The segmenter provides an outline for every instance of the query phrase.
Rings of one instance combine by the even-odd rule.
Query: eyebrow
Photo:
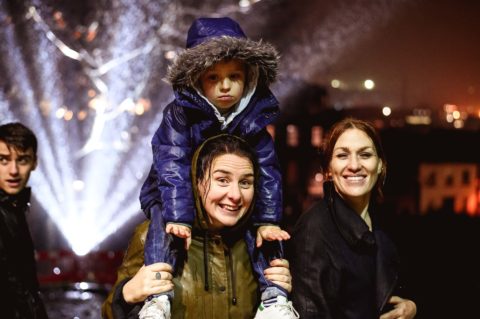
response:
[[[375,151],[375,148],[372,146],[365,146],[360,148],[356,151],[364,151],[368,149],[372,149],[370,150]],[[338,147],[333,150],[335,151],[337,150],[350,151],[350,148],[348,147]]]
[[[18,159],[31,159],[34,157],[28,154],[19,154],[18,157]]]
[[[31,155],[27,154],[18,154],[17,159],[32,159],[35,158]],[[11,158],[12,156],[12,154],[10,153],[0,153],[0,157],[5,158]]]
[[[222,173],[226,175],[230,175],[234,174],[232,172],[220,169],[218,169],[214,171],[213,174],[218,173]],[[249,173],[242,176],[246,177],[254,177],[254,173]]]

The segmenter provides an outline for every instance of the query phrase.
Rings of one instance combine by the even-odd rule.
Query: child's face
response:
[[[245,65],[242,61],[235,59],[231,59],[233,60],[221,61],[208,68],[200,77],[201,87],[206,98],[218,109],[221,114],[228,112],[242,97],[245,85]]]

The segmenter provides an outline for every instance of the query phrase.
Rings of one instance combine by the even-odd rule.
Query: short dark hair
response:
[[[18,122],[12,122],[0,126],[0,141],[4,142],[8,147],[12,147],[17,150],[26,151],[29,149],[32,149],[35,157],[37,152],[37,139],[35,135],[29,128],[22,124]]]

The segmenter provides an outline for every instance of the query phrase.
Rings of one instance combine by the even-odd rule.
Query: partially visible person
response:
[[[325,181],[323,199],[317,203],[300,217],[293,231],[289,257],[292,267],[292,300],[302,319],[410,319],[416,316],[416,305],[413,301],[397,296],[399,258],[395,246],[378,226],[374,202],[382,196],[382,188],[386,175],[387,163],[378,134],[370,123],[352,118],[347,118],[335,124],[331,129],[323,147],[323,165]]]
[[[195,219],[192,231],[192,241],[189,250],[180,250],[175,273],[167,263],[156,263],[144,266],[143,251],[148,223],[142,223],[136,230],[118,273],[117,281],[102,308],[102,317],[107,318],[138,318],[138,314],[146,309],[142,307],[144,301],[149,295],[162,293],[174,289],[175,295],[171,303],[163,303],[158,305],[167,310],[160,313],[166,318],[170,318],[201,319],[273,318],[284,319],[291,318],[295,313],[290,302],[283,296],[277,296],[277,302],[269,307],[259,308],[261,291],[262,286],[270,286],[274,284],[287,292],[291,292],[291,279],[288,262],[284,259],[276,259],[270,260],[256,250],[256,232],[252,218],[253,204],[257,196],[259,169],[255,153],[245,141],[235,136],[223,134],[206,140],[197,150],[193,156],[192,167],[192,187],[194,195]],[[262,269],[262,275],[258,278],[252,268]],[[172,236],[163,232],[166,237],[162,239],[167,242],[172,241]],[[150,318],[157,318],[158,313],[149,313]]]
[[[30,129],[19,123],[9,123],[0,126],[0,313],[2,318],[15,319],[42,319],[47,317],[43,302],[40,296],[34,254],[34,248],[25,215],[28,210],[31,190],[27,185],[31,173],[37,166],[37,140],[34,134]]]
[[[166,232],[184,240],[187,250],[191,239],[191,230],[195,217],[192,187],[190,181],[191,160],[195,149],[209,137],[224,133],[236,135],[247,141],[256,152],[260,167],[257,190],[259,194],[251,217],[257,227],[257,247],[263,249],[262,245],[279,247],[277,255],[282,258],[283,248],[281,241],[289,239],[290,235],[279,227],[282,214],[282,181],[273,141],[266,128],[275,121],[279,113],[278,101],[268,87],[276,80],[279,55],[273,46],[266,42],[248,39],[238,23],[227,17],[202,17],[194,20],[188,31],[185,50],[178,55],[166,74],[175,92],[175,99],[164,108],[162,120],[152,139],[153,165],[141,191],[140,200],[142,209],[151,220],[145,246],[145,265],[166,262],[174,267],[175,259],[164,259],[170,248],[161,240]],[[287,297],[287,293],[279,286],[262,286],[262,308],[271,307],[277,300],[277,296]],[[173,292],[150,297],[145,304],[145,314],[150,307],[158,309],[157,305],[175,298]]]

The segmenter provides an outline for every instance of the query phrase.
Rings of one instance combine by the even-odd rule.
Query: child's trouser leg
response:
[[[261,247],[257,249],[255,242],[255,233],[249,230],[246,234],[246,240],[247,246],[254,272],[257,276],[261,294],[261,301],[272,299],[278,296],[288,297],[288,293],[285,289],[271,282],[265,278],[264,270],[270,267],[269,263],[271,260],[284,257],[283,249],[283,245],[281,241],[264,241]]]
[[[165,225],[160,209],[160,204],[155,204],[150,209],[150,223],[145,243],[144,252],[144,257],[145,265],[161,262],[170,264],[174,271],[178,253],[178,248],[173,244],[174,240],[172,235],[166,233]],[[164,293],[173,299],[173,290]]]

